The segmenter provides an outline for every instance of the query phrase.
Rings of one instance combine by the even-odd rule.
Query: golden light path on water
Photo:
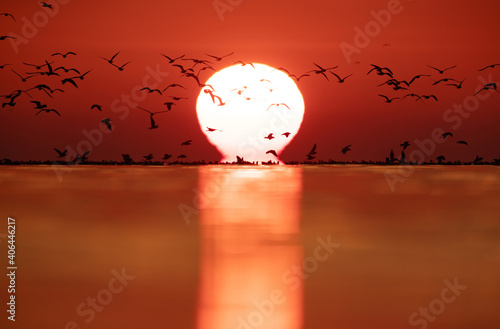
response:
[[[304,100],[295,82],[285,73],[272,67],[262,64],[255,63],[243,65],[239,64],[222,69],[209,78],[199,94],[196,107],[200,127],[207,137],[210,143],[214,145],[222,155],[222,161],[236,161],[236,155],[247,161],[276,161],[277,157],[271,153],[266,154],[268,150],[273,150],[279,155],[295,136],[300,128],[304,114]]]

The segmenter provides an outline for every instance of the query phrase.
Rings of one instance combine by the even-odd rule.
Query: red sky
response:
[[[220,160],[217,150],[208,143],[197,122],[195,104],[199,89],[190,78],[179,77],[179,70],[169,64],[160,54],[208,59],[205,53],[222,55],[235,51],[233,55],[214,66],[220,69],[239,60],[286,68],[297,75],[314,68],[312,62],[327,66],[340,66],[334,71],[341,75],[354,74],[343,84],[318,76],[306,77],[298,83],[305,102],[305,117],[300,131],[281,156],[281,160],[302,160],[315,142],[318,146],[317,160],[384,160],[391,148],[399,152],[401,142],[408,140],[412,144],[406,152],[418,151],[415,141],[431,138],[433,129],[440,128],[454,133],[455,138],[438,144],[426,159],[444,155],[449,160],[472,161],[477,154],[489,161],[500,156],[500,139],[498,135],[500,94],[483,92],[489,98],[478,101],[477,110],[463,112],[467,118],[461,118],[452,112],[454,104],[463,104],[465,100],[473,102],[476,89],[485,83],[481,77],[490,82],[500,81],[500,67],[478,72],[484,66],[500,62],[500,51],[497,34],[500,29],[498,15],[500,4],[495,1],[471,2],[467,1],[441,2],[426,0],[382,1],[324,1],[304,2],[246,0],[240,1],[219,0],[165,1],[46,1],[54,6],[52,18],[48,16],[37,1],[3,2],[0,12],[12,13],[18,22],[0,15],[0,36],[13,33],[19,37],[15,42],[0,40],[0,64],[13,64],[0,70],[0,94],[8,94],[17,89],[28,89],[41,82],[66,91],[51,98],[35,89],[29,95],[60,111],[62,118],[49,112],[36,116],[28,97],[24,95],[17,98],[15,107],[0,109],[0,157],[16,160],[57,160],[52,147],[77,149],[88,138],[81,132],[99,129],[100,119],[111,118],[115,128],[97,145],[92,145],[91,160],[121,160],[121,153],[128,153],[137,161],[150,152],[158,159],[165,153],[189,155],[187,160]],[[184,85],[190,90],[173,89],[173,94],[190,98],[178,102],[172,111],[155,117],[160,127],[150,131],[148,115],[132,106],[127,116],[111,107],[124,106],[121,97],[142,86],[149,68],[169,75],[161,77],[160,90],[172,82]],[[22,62],[43,64],[45,60],[56,60],[55,64],[91,71],[84,81],[78,80],[79,88],[61,84],[61,77],[35,77],[23,83],[10,69],[22,73],[34,71]],[[413,83],[410,91],[393,91],[389,86],[375,87],[387,79],[372,74],[366,75],[372,63],[389,67],[399,80],[408,80],[418,74],[432,74],[431,78],[423,77]],[[370,32],[369,42],[358,47],[358,53],[346,58],[340,45],[355,45],[356,27],[362,30],[366,27],[379,28]],[[409,98],[386,105],[377,93],[399,98],[410,92],[436,95],[440,101],[415,102]],[[136,103],[142,107],[161,110],[167,96],[137,94],[142,100]],[[465,80],[461,90],[442,84],[432,87],[432,82],[443,77]],[[121,73],[98,56],[109,57],[119,51],[117,63],[132,61]],[[388,24],[376,24],[372,12],[393,10]],[[52,57],[51,53],[74,51],[78,56],[66,58]],[[459,65],[441,76],[426,65],[442,68]],[[28,34],[27,25],[38,17],[37,33]],[[213,3],[226,4],[231,10],[217,12]],[[89,111],[93,103],[103,105],[103,112]],[[351,151],[343,156],[340,149],[352,143]],[[193,146],[181,147],[180,142],[193,139]],[[211,73],[204,71],[200,80],[207,80]],[[456,144],[456,140],[466,140],[470,146]]]

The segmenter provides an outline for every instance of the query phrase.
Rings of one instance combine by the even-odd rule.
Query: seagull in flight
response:
[[[447,138],[449,135],[449,137],[453,137],[453,134],[450,132],[446,132],[442,134],[442,136],[443,140]]]
[[[289,137],[291,133],[290,132],[286,132],[282,134],[280,134],[286,137],[287,139]]]
[[[489,83],[485,84],[483,88],[478,91],[475,95],[479,94],[481,91],[486,90],[494,90],[500,93],[497,89],[497,84],[493,82],[494,83]]]
[[[159,127],[156,123],[153,117],[155,114],[168,112],[168,110],[162,111],[153,112],[141,107],[137,106],[140,109],[144,111],[149,113],[150,115],[150,122],[151,126],[147,129],[155,129]]]
[[[172,58],[166,55],[162,54],[161,55],[168,59],[170,64],[174,63],[175,61],[184,57],[185,55],[180,56],[176,58]]]
[[[420,78],[421,77],[425,76],[426,77],[430,77],[430,75],[422,74],[420,74],[415,76],[410,80],[411,81],[407,84],[412,84],[415,80]]]
[[[193,140],[188,140],[180,144],[183,146],[187,146],[191,145],[192,141]]]
[[[456,142],[458,144],[468,145],[469,144],[465,141],[461,140]]]
[[[271,133],[267,136],[263,138],[270,140],[271,140],[275,138],[273,135],[273,133]]]
[[[49,8],[49,9],[53,9],[53,6],[49,4],[46,4],[48,3],[41,1],[43,2],[40,2],[43,8],[44,7]]]
[[[316,150],[317,146],[316,148],[316,144],[314,144],[311,150],[308,154],[309,155],[315,155],[317,153]]]
[[[175,103],[171,102],[165,102],[164,105],[166,105],[168,109],[169,112],[174,104],[175,106]]]
[[[233,65],[238,64],[238,63],[242,65],[240,66],[244,66],[249,65],[253,67],[254,68],[255,68],[253,64],[254,63],[245,63],[241,61],[236,61],[238,62],[233,63]]]
[[[53,148],[58,154],[57,158],[58,156],[58,158],[62,158],[66,156],[68,151],[66,148],[64,151],[61,151],[55,148]]]
[[[11,71],[21,78],[22,82],[26,82],[27,80],[28,79],[33,77],[37,75],[36,74],[32,75],[30,75],[26,77],[21,76],[21,75],[12,69],[11,70]]]
[[[36,101],[30,101],[30,102],[35,104],[35,109],[43,109],[47,108],[47,105],[45,104],[40,103],[42,102]]]
[[[352,149],[350,149],[351,145],[347,145],[349,146],[344,146],[346,147],[342,148],[341,152],[344,154],[345,154],[349,151]]]
[[[61,116],[59,112],[57,110],[53,109],[42,109],[35,114],[36,116],[42,112],[44,112],[48,113],[53,112],[57,114],[59,116]]]
[[[405,141],[405,142],[399,145],[404,148],[402,149],[405,150],[406,150],[407,147],[411,145],[409,141]]]
[[[222,130],[213,128],[207,127],[207,130],[205,131],[209,132],[213,132],[218,131],[222,132]]]
[[[0,41],[4,40],[8,38],[14,39],[18,39],[16,37],[10,36],[0,36]]]
[[[16,20],[12,14],[8,13],[0,13],[1,16],[5,16],[8,17],[10,16],[16,23]]]
[[[127,62],[124,64],[120,66],[117,65],[113,63],[111,65],[115,66],[119,71],[123,71],[125,66],[129,64],[131,61],[130,61],[128,62]]]
[[[309,73],[313,72],[317,74],[322,74],[329,82],[329,80],[326,74],[325,73],[330,71],[331,70],[335,69],[339,66],[338,65],[333,67],[328,68],[324,68],[313,62],[313,64],[319,69],[312,70],[305,73]]]
[[[91,107],[91,110],[95,108],[100,111],[102,111],[102,106],[97,104],[93,104]]]
[[[278,107],[282,105],[289,109],[290,111],[290,107],[284,103],[274,103],[272,104],[268,107],[266,111],[267,111],[273,106],[274,106]]]
[[[64,86],[65,83],[69,83],[73,85],[74,87],[78,88],[78,86],[75,81],[71,78],[66,78],[62,80],[61,81]]]
[[[107,61],[109,64],[113,64],[113,62],[115,58],[120,52],[120,51],[118,52],[111,57],[111,59],[107,59],[103,57],[99,57]]]
[[[459,84],[453,83],[445,84],[449,86],[454,86],[458,89],[461,89],[462,87],[463,82],[467,79],[465,79],[461,81],[460,80]]]
[[[353,75],[354,74],[351,74],[343,78],[342,78],[338,75],[335,73],[330,71],[330,73],[334,75],[336,77],[337,77],[339,83],[344,83],[347,78]]]
[[[489,68],[493,68],[491,69],[495,68],[495,67],[500,65],[500,64],[493,64],[489,65],[483,68],[478,70],[478,71],[482,71],[487,69]]]
[[[436,101],[438,101],[437,97],[434,95],[421,95],[417,100],[417,101],[422,98],[429,100],[428,99],[432,98]]]
[[[169,85],[164,89],[161,91],[164,92],[169,88],[178,87],[188,90],[186,88],[179,84],[173,83],[175,84],[171,84]]]
[[[446,82],[451,81],[458,82],[460,81],[453,79],[449,78],[445,78],[434,82],[433,85],[436,85],[440,83],[441,82]]]
[[[446,71],[454,68],[458,66],[456,65],[443,69],[442,70],[432,66],[428,65],[427,66],[437,71],[441,74],[442,74]]]
[[[373,64],[369,64],[373,67],[367,74],[368,75],[373,71],[375,70],[377,75],[381,76],[384,75],[388,75],[392,80],[393,76],[393,73],[389,68],[385,67],[381,67],[377,65]]]
[[[110,118],[106,118],[102,120],[101,119],[101,123],[104,123],[109,130],[112,131],[111,120]]]
[[[392,101],[396,99],[401,99],[398,97],[392,98],[388,98],[388,97],[384,95],[378,94],[378,96],[385,98],[385,102],[387,103],[391,103]]]
[[[61,56],[64,58],[65,58],[69,55],[77,55],[76,53],[69,51],[70,52],[66,52],[65,54],[58,52],[51,55],[52,56],[60,55]]]
[[[164,160],[165,160],[165,161],[171,158],[173,156],[170,154],[164,154],[163,158],[161,159]]]
[[[234,54],[234,51],[232,52],[231,53],[220,57],[208,54],[206,54],[206,55],[215,59],[215,61],[220,61],[224,58]]]
[[[147,161],[149,161],[153,159],[154,158],[153,154],[149,153],[151,154],[149,154],[145,156],[142,157]]]
[[[139,90],[140,91],[145,90],[149,93],[158,92],[161,96],[162,94],[162,92],[158,89],[152,89],[148,87],[145,87]]]
[[[278,157],[278,155],[276,151],[274,150],[269,150],[265,153],[267,154],[271,154],[275,156],[276,157]]]

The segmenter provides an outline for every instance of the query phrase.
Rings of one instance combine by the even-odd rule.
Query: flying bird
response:
[[[111,120],[110,118],[106,118],[102,120],[101,119],[101,123],[104,123],[109,130],[112,131]]]
[[[407,147],[411,145],[409,141],[405,141],[405,142],[399,145],[404,148],[402,149],[405,150],[406,150]]]
[[[109,64],[113,64],[113,62],[115,58],[120,52],[120,51],[118,52],[111,57],[111,59],[107,59],[103,57],[99,57],[107,61]]]
[[[373,71],[375,70],[376,74],[380,76],[384,75],[388,75],[392,80],[393,76],[393,73],[390,69],[386,67],[381,67],[377,65],[371,64],[370,64],[373,68],[366,74],[368,75]]]
[[[161,91],[164,92],[169,88],[178,87],[188,90],[186,88],[179,84],[173,83],[175,84],[171,84],[169,85],[164,89]]]
[[[446,132],[442,134],[442,138],[445,139],[448,137],[453,137],[453,134],[450,132]]]
[[[205,131],[209,132],[213,132],[218,131],[222,132],[223,131],[219,129],[211,128],[207,127],[207,130]]]
[[[291,133],[290,132],[286,132],[282,134],[280,134],[286,137],[287,139],[289,137]]]
[[[172,58],[166,55],[162,54],[161,55],[168,59],[170,64],[174,63],[175,61],[184,57],[185,55],[180,56],[176,58]]]
[[[90,72],[93,70],[91,69],[82,74],[78,76],[72,77],[72,79],[77,79],[84,80],[85,76]]]
[[[61,81],[64,86],[65,83],[69,83],[73,85],[74,87],[78,88],[78,86],[75,81],[71,78],[66,78],[62,80]]]
[[[267,136],[263,138],[270,140],[271,140],[275,138],[273,135],[273,133],[271,133]]]
[[[17,76],[21,78],[22,82],[26,82],[27,80],[28,79],[33,77],[37,75],[30,75],[26,77],[26,78],[22,76],[18,73],[12,69],[10,70],[17,75]]]
[[[492,69],[496,67],[494,66],[499,66],[500,64],[492,64],[490,65],[489,65],[483,68],[478,70],[478,71],[482,71],[489,68],[493,68]]]
[[[467,79],[465,79],[460,82],[459,83],[459,84],[453,83],[445,84],[449,86],[454,86],[458,89],[461,89],[462,87],[463,82]]]
[[[267,111],[273,106],[274,106],[278,107],[282,105],[289,109],[290,111],[290,107],[284,103],[274,103],[270,105],[269,106],[266,111]]]
[[[93,104],[91,107],[91,110],[95,108],[100,111],[102,111],[102,106],[97,104]]]
[[[182,154],[177,157],[178,158],[186,158],[188,157],[184,154]]]
[[[431,98],[432,98],[436,101],[438,101],[437,97],[434,95],[421,95],[417,100],[418,102],[419,98],[421,101],[421,98],[427,99],[427,100]]]
[[[331,70],[335,69],[339,66],[338,65],[333,67],[328,68],[324,68],[313,62],[313,63],[318,69],[311,70],[305,73],[309,73],[314,72],[315,74],[319,74],[323,75],[329,82],[329,80],[326,74],[325,73],[330,71]]]
[[[18,39],[16,37],[10,36],[0,36],[0,41],[4,40],[8,38],[13,39]]]
[[[35,114],[36,116],[42,112],[44,112],[48,113],[53,112],[57,114],[59,116],[61,116],[59,112],[57,110],[53,109],[42,109]]]
[[[113,63],[111,65],[115,66],[119,71],[123,71],[125,66],[129,64],[131,61],[130,61],[128,62],[127,62],[124,64],[120,66],[117,65]]]
[[[53,6],[49,4],[48,4],[45,2],[40,2],[42,6],[43,7],[50,8],[48,9],[53,9]]]
[[[442,164],[442,162],[446,160],[444,156],[442,155],[438,156],[437,155],[436,159],[438,162],[438,164]]]
[[[51,55],[52,56],[60,55],[61,56],[64,58],[65,58],[69,55],[78,55],[75,53],[70,51],[68,52],[64,53],[66,54],[60,53],[58,52]]]
[[[222,56],[220,56],[220,57],[208,54],[205,54],[208,56],[213,58],[217,61],[221,61],[224,58],[234,54],[234,51],[229,54]]]
[[[461,140],[456,142],[458,144],[468,145],[469,144],[465,141]]]
[[[149,113],[150,115],[150,124],[151,124],[149,128],[147,129],[155,129],[159,127],[156,123],[153,117],[155,114],[168,112],[168,110],[162,111],[153,112],[141,107],[137,106],[140,109],[144,111]]]
[[[0,69],[4,69],[6,66],[11,65],[13,64],[2,64],[4,65],[0,65]]]
[[[443,69],[442,70],[429,65],[426,65],[429,67],[437,71],[441,74],[442,74],[446,71],[454,68],[458,66],[456,65]]]
[[[8,13],[0,13],[0,15],[8,17],[10,16],[16,23],[16,20],[12,14]]]
[[[149,153],[151,154],[149,154],[145,156],[142,157],[147,161],[149,161],[153,159],[154,158],[153,154]]]
[[[175,106],[175,103],[171,102],[165,102],[164,105],[166,105],[168,109],[169,112],[174,104]]]
[[[253,64],[254,63],[245,63],[241,61],[236,61],[238,62],[233,63],[233,65],[238,64],[238,63],[242,65],[243,66],[249,65],[253,67],[254,68],[255,68]]]
[[[396,99],[401,99],[398,97],[392,98],[388,98],[388,97],[384,95],[378,94],[378,96],[385,98],[385,102],[387,103],[391,103],[392,101]]]
[[[446,82],[450,81],[459,82],[458,80],[449,78],[445,78],[434,82],[432,85],[436,85],[440,83],[441,82]]]
[[[145,90],[149,93],[158,92],[161,96],[162,94],[162,92],[158,89],[152,89],[148,87],[145,87],[139,90],[140,91]]]
[[[315,155],[317,153],[316,150],[317,147],[316,144],[314,144],[311,150],[308,154],[309,155]]]
[[[68,150],[66,149],[63,151],[61,151],[55,148],[53,148],[58,154],[58,156],[56,157],[60,158],[65,157],[67,154]]]
[[[430,75],[422,74],[420,74],[415,76],[410,80],[409,84],[412,84],[415,80],[420,78],[421,77],[425,76],[426,77],[430,77]]]
[[[35,109],[43,109],[47,108],[47,105],[45,104],[40,103],[42,102],[36,101],[30,101],[30,102],[35,104]]]
[[[164,154],[163,158],[161,159],[164,160],[165,160],[165,161],[171,158],[173,156],[170,154]]]
[[[81,156],[77,154],[77,156],[73,159],[73,163],[77,163],[78,164],[83,162],[87,160],[87,156],[90,152],[91,151],[88,151],[84,152]]]
[[[63,70],[64,70],[65,73],[67,73],[71,71],[73,71],[78,74],[80,74],[80,73],[77,69],[73,68],[66,68],[62,66],[55,68],[54,71]]]
[[[495,90],[495,91],[500,93],[497,89],[497,84],[493,82],[494,83],[488,83],[483,86],[475,95],[479,94],[481,91],[486,90]]]
[[[351,145],[347,145],[349,146],[345,146],[343,149],[342,147],[341,151],[344,155],[345,154],[349,151],[352,149],[350,149]]]
[[[278,155],[275,150],[269,150],[265,153],[267,154],[271,154],[275,156],[276,157],[278,157]]]
[[[188,140],[182,143],[181,144],[181,145],[186,146],[187,146],[191,145],[192,141],[193,140]]]
[[[336,77],[337,77],[339,83],[344,83],[347,78],[353,75],[354,74],[351,74],[342,78],[338,75],[335,73],[330,71],[331,75],[332,74]]]

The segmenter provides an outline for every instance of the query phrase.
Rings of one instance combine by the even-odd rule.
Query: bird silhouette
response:
[[[353,75],[354,74],[351,74],[342,78],[338,75],[335,73],[330,71],[331,75],[332,74],[336,77],[337,77],[339,83],[344,83],[347,78]]]
[[[26,77],[21,76],[21,75],[12,69],[10,70],[17,75],[17,76],[21,78],[22,82],[26,82],[29,79],[37,75],[30,75]]]
[[[469,144],[465,141],[461,140],[456,142],[458,144],[468,145]]]
[[[439,156],[438,157],[437,155],[436,160],[438,160],[438,164],[441,164],[447,159],[442,155]]]
[[[0,65],[0,69],[4,69],[7,65],[8,66],[13,64],[2,64],[4,65]]]
[[[489,65],[483,68],[478,70],[478,71],[482,71],[487,69],[489,68],[493,68],[491,69],[495,68],[495,67],[500,65],[500,64],[493,64]]]
[[[140,109],[144,111],[149,113],[150,115],[150,127],[147,129],[155,129],[159,127],[156,123],[153,117],[155,114],[168,112],[168,110],[162,111],[153,112],[144,108],[137,106]]]
[[[120,51],[115,54],[109,59],[103,57],[99,57],[105,60],[110,64],[113,64],[114,62],[115,57],[120,53]]]
[[[442,70],[432,66],[428,65],[427,66],[437,71],[441,74],[445,74],[443,73],[445,72],[458,66],[456,65],[443,69]]]
[[[423,103],[423,99],[422,101],[420,96],[413,93],[409,93],[411,94],[406,94],[405,96],[401,98],[401,100],[405,99],[407,97],[413,97],[418,99],[416,100],[421,100]]]
[[[218,131],[222,132],[222,130],[214,128],[207,127],[207,130],[205,131],[209,132],[213,132]]]
[[[446,132],[442,134],[442,138],[445,139],[448,137],[453,137],[453,134],[450,132]]]
[[[388,97],[384,95],[378,94],[378,96],[385,98],[385,102],[387,103],[391,103],[393,100],[400,99],[399,97],[392,98],[388,98]]]
[[[479,157],[477,154],[475,159],[474,159],[472,163],[474,164],[478,164],[482,162],[481,161],[483,160],[483,157]]]
[[[85,151],[81,156],[77,154],[75,158],[73,159],[73,163],[78,164],[85,162],[87,159],[87,155],[91,152],[89,151]]]
[[[173,83],[175,84],[171,84],[169,85],[164,89],[161,91],[164,92],[169,88],[178,87],[188,90],[186,88],[179,84]]]
[[[271,154],[275,156],[276,157],[278,157],[278,155],[276,151],[274,150],[269,150],[265,153],[267,154]]]
[[[168,59],[170,64],[174,63],[175,61],[184,57],[185,55],[180,56],[176,58],[172,58],[166,55],[162,54],[161,55]]]
[[[109,130],[112,131],[111,120],[110,118],[106,118],[102,120],[101,119],[101,123],[104,123]]]
[[[442,82],[446,82],[450,81],[459,82],[458,80],[449,78],[445,78],[434,82],[432,85],[436,85]]]
[[[445,84],[449,86],[454,86],[458,89],[461,89],[462,87],[463,82],[467,79],[465,79],[461,81],[460,80],[459,84],[453,83]]]
[[[189,99],[186,97],[172,96],[168,96],[170,97],[174,100],[177,101],[185,99]]]
[[[85,76],[93,70],[91,69],[82,74],[78,76],[72,77],[70,78],[74,79],[77,79],[84,80]]]
[[[164,154],[163,158],[161,159],[164,160],[165,160],[165,161],[171,158],[173,156],[170,154]]]
[[[66,52],[65,54],[58,52],[51,55],[52,56],[60,55],[61,56],[64,58],[65,58],[69,55],[77,55],[76,53],[69,51],[70,52]]]
[[[149,154],[145,156],[142,157],[147,161],[149,161],[153,159],[154,158],[153,154],[149,153],[151,154]]]
[[[420,78],[425,76],[426,77],[430,77],[430,75],[422,74],[421,74],[414,76],[410,81],[409,83],[410,85],[416,80]]]
[[[4,16],[8,17],[10,16],[16,23],[16,20],[12,14],[8,13],[0,13],[0,16]]]
[[[345,154],[349,151],[352,149],[350,149],[351,145],[348,145],[343,148],[341,150],[342,153]]]
[[[149,93],[151,93],[158,92],[161,96],[162,94],[162,92],[158,89],[152,89],[149,87],[145,87],[139,90],[140,91],[145,90]]]
[[[274,103],[270,105],[269,106],[266,111],[267,111],[273,106],[279,107],[280,106],[284,106],[290,110],[290,108],[287,104],[283,103]]]
[[[61,115],[57,110],[53,109],[42,109],[35,114],[36,116],[41,113],[44,112],[48,113],[53,112],[57,114],[57,115],[61,117]]]
[[[232,53],[222,56],[220,56],[220,57],[208,54],[205,54],[208,56],[213,58],[217,61],[221,61],[224,58],[234,54],[234,52],[230,52]]]
[[[175,106],[175,103],[171,102],[165,102],[164,105],[166,105],[168,109],[169,112],[174,104]]]
[[[500,93],[497,89],[497,84],[493,82],[494,83],[488,83],[483,86],[475,95],[479,94],[481,91],[486,90],[493,90]]]
[[[119,71],[123,71],[125,66],[129,64],[132,61],[128,61],[130,62],[127,62],[124,64],[120,66],[117,65],[113,63],[110,65],[112,65],[118,69]]]
[[[186,158],[188,157],[184,154],[182,154],[177,157],[178,158]]]
[[[273,133],[271,133],[267,136],[263,138],[270,140],[271,140],[275,138],[273,135]]]
[[[73,71],[78,74],[80,74],[80,70],[79,72],[76,68],[66,68],[62,66],[56,68],[55,67],[54,72],[60,70],[64,70],[65,73],[67,73],[71,71]]]
[[[214,95],[212,90],[206,89],[204,89],[204,93],[209,94],[211,97],[214,104],[215,104],[215,102],[216,98],[219,102],[218,106],[226,105],[225,104],[222,100],[220,96]]]
[[[97,104],[93,104],[91,107],[91,110],[95,108],[100,111],[102,111],[102,106]]]
[[[331,72],[329,71],[335,69],[339,66],[336,66],[328,68],[324,68],[317,64],[313,62],[313,63],[318,69],[311,70],[305,73],[309,73],[314,72],[315,74],[319,74],[323,75],[329,82],[329,80],[326,74],[324,73]]]
[[[290,132],[286,132],[282,134],[280,134],[286,137],[287,139],[289,137],[291,133]]]
[[[55,148],[53,148],[58,154],[58,156],[56,157],[60,158],[65,157],[67,155],[68,151],[66,148],[64,151],[61,151]]]
[[[428,99],[432,98],[436,101],[438,101],[437,97],[434,95],[421,95],[417,100],[418,102],[419,98],[421,100],[423,98],[428,100]]]
[[[129,154],[122,154],[123,162],[127,164],[129,164],[133,162],[133,160]]]
[[[318,145],[314,144],[311,150],[308,154],[309,155],[315,155],[317,153],[316,150],[317,146]]]
[[[187,146],[191,145],[192,141],[193,140],[188,140],[182,143],[181,144],[181,145],[186,146]]]
[[[368,75],[373,71],[375,71],[376,74],[380,76],[384,75],[388,75],[391,78],[393,78],[393,73],[389,68],[385,67],[381,67],[377,65],[371,64],[372,68],[367,74]]]
[[[8,36],[3,35],[5,36],[0,36],[0,41],[6,40],[8,38],[13,39],[17,39],[17,38],[12,36],[6,35]]]
[[[405,150],[406,150],[407,147],[411,145],[409,141],[405,141],[405,142],[399,145],[404,148],[402,149]]]
[[[64,86],[65,83],[69,83],[71,84],[75,87],[78,88],[78,86],[75,81],[71,78],[64,78],[66,79],[62,79],[61,81]]]
[[[43,7],[50,8],[48,9],[53,9],[53,6],[49,4],[48,4],[45,2],[40,2],[42,6]]]
[[[36,101],[29,101],[34,104],[35,104],[35,109],[43,109],[47,108],[47,105],[45,104],[40,103],[42,102]]]
[[[237,64],[241,64],[241,66],[244,66],[249,65],[253,67],[255,70],[255,65],[254,67],[253,63],[247,63],[240,61],[236,61],[238,62],[233,63],[233,65]]]

